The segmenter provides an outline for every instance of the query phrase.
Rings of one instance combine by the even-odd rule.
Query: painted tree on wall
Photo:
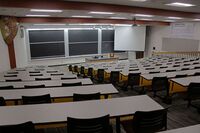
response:
[[[16,68],[16,61],[15,56],[14,45],[13,41],[17,33],[18,29],[17,21],[15,17],[5,16],[1,16],[0,19],[0,28],[3,38],[5,42],[8,46],[9,55],[10,63],[11,68]]]

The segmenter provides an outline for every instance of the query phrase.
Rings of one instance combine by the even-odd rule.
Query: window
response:
[[[98,54],[98,30],[70,30],[68,31],[69,39],[69,56],[81,55],[94,54]]]
[[[64,57],[65,55],[64,34],[64,30],[30,30],[29,33],[29,41],[30,45],[31,59],[45,58],[56,57]]]

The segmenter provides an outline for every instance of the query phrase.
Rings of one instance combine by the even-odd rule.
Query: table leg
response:
[[[118,117],[120,116],[116,117],[116,133],[120,133],[121,132],[120,125],[120,117]]]

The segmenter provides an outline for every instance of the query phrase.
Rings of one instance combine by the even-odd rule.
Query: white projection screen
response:
[[[133,26],[128,26],[126,27],[115,27],[115,36],[114,50],[119,51],[144,51],[145,49],[145,45],[146,31],[146,27],[144,26],[135,27]]]

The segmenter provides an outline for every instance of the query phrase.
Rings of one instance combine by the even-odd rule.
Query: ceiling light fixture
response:
[[[112,19],[126,19],[128,18],[122,17],[109,17]]]
[[[138,17],[153,17],[153,15],[141,14],[136,14],[133,16]]]
[[[92,16],[83,16],[75,15],[70,17],[81,18],[92,18]]]
[[[54,10],[42,9],[30,9],[30,11],[35,12],[62,12],[62,10]]]
[[[128,26],[126,27],[131,26],[133,25],[130,24],[116,24],[113,26]]]
[[[200,21],[200,19],[192,19],[195,21]]]
[[[109,12],[102,12],[92,11],[88,13],[93,14],[101,14],[110,15],[115,13]]]
[[[131,0],[129,1],[138,2],[144,2],[148,0]]]
[[[38,15],[28,14],[25,16],[30,17],[49,17],[51,15]]]
[[[173,2],[175,3],[164,4],[170,6],[183,7],[190,7],[195,6],[195,5],[187,3]]]
[[[55,26],[53,25],[58,26],[63,26],[67,24],[57,24],[53,23],[55,24],[34,24],[32,25],[41,26],[39,25],[43,26],[46,25],[50,25]]]
[[[169,19],[183,19],[180,17],[166,17]]]
[[[152,21],[154,19],[149,19],[143,18],[138,20],[148,21]]]

